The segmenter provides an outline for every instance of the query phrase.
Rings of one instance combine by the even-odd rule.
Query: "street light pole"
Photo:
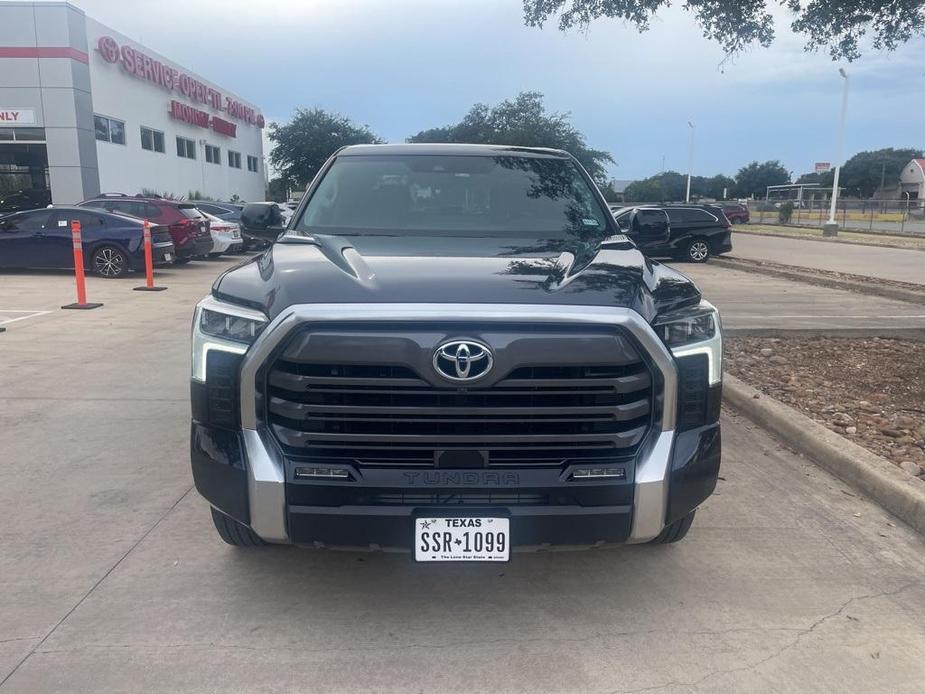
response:
[[[690,129],[689,156],[688,169],[685,202],[690,202],[691,178],[693,163],[694,141],[694,136],[695,128],[692,122],[688,120],[688,124]]]
[[[836,161],[836,166],[834,175],[829,218],[823,228],[823,236],[836,236],[838,228],[835,218],[837,205],[837,199],[839,188],[839,182],[841,162],[843,155],[844,137],[849,81],[849,76],[843,68],[839,68],[839,73],[844,80],[843,95],[837,142]]]

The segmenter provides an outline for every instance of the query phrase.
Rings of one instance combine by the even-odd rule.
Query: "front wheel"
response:
[[[708,242],[701,238],[695,238],[688,242],[685,248],[685,260],[696,263],[704,263],[710,258],[710,250]]]
[[[95,273],[106,278],[118,278],[123,276],[128,272],[129,264],[127,256],[125,252],[119,248],[114,246],[104,246],[94,251],[91,260],[91,265]]]
[[[214,526],[221,538],[229,545],[240,547],[251,547],[264,546],[268,544],[261,538],[250,528],[211,507],[211,513]]]
[[[650,541],[651,544],[668,544],[677,542],[683,539],[687,534],[692,524],[696,511],[694,510],[684,517],[665,527],[657,537]]]

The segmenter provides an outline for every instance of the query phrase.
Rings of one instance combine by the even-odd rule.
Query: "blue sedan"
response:
[[[134,217],[99,210],[73,207],[53,207],[20,212],[0,217],[0,268],[53,268],[70,269],[74,266],[71,227],[72,220],[80,221],[85,269],[107,278],[121,277],[131,271],[144,271],[143,221]],[[175,257],[174,247],[168,228],[159,226],[151,226],[153,259],[155,265],[171,263]]]

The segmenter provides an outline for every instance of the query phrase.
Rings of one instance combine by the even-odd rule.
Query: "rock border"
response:
[[[710,263],[730,269],[755,273],[820,286],[882,297],[925,306],[925,289],[918,291],[879,284],[874,277],[868,282],[832,278],[814,273],[811,269],[787,265],[787,269],[766,266],[759,261],[726,256],[710,258]]]
[[[832,431],[794,409],[755,389],[733,376],[724,373],[724,400],[751,420],[780,438],[824,469],[856,488],[894,515],[925,535],[925,481],[911,475],[879,456]]]

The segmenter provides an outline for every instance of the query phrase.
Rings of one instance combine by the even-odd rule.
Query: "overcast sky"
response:
[[[138,0],[74,0],[87,14],[259,105],[268,120],[286,121],[297,107],[319,107],[339,112],[369,126],[387,141],[400,141],[419,130],[458,121],[474,102],[495,103],[525,90],[542,91],[549,109],[568,112],[591,146],[612,152],[617,164],[610,173],[617,179],[637,179],[659,172],[661,166],[686,171],[688,119],[696,123],[695,174],[732,173],[750,160],[779,159],[797,175],[810,170],[816,160],[833,160],[842,84],[836,65],[824,54],[804,54],[801,39],[789,33],[786,12],[778,12],[778,38],[771,50],[758,48],[722,66],[723,51],[703,38],[690,16],[678,6],[660,14],[650,31],[641,34],[620,22],[600,20],[586,32],[559,33],[554,23],[541,30],[523,26],[520,0],[160,0],[155,4]],[[852,76],[845,152],[892,146],[925,147],[925,40],[919,38],[891,55],[868,50],[862,60],[846,67]]]

